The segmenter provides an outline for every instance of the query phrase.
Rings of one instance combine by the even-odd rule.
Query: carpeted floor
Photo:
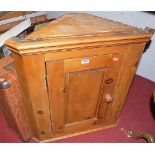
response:
[[[121,114],[119,123],[117,127],[109,129],[98,131],[91,133],[81,135],[61,140],[54,142],[65,143],[69,143],[67,142],[76,143],[98,143],[104,142],[110,143],[108,142],[115,143],[121,143],[132,142],[136,143],[137,142],[142,143],[140,142],[145,142],[145,140],[136,140],[131,138],[127,138],[123,131],[119,130],[122,128],[135,130],[133,131],[138,132],[147,132],[155,136],[155,121],[152,116],[150,110],[150,98],[155,87],[155,83],[144,78],[139,76],[135,76],[131,87],[125,103]],[[14,142],[14,143],[18,142],[22,142],[16,133],[9,128],[1,112],[0,113],[0,142]],[[35,142],[32,140],[28,141],[31,142]]]

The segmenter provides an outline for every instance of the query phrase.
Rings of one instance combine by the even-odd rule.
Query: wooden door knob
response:
[[[113,101],[113,99],[111,95],[112,94],[107,93],[109,94],[105,94],[105,99],[107,103],[109,103]]]
[[[66,93],[66,86],[65,88],[61,88],[60,91],[64,93]]]

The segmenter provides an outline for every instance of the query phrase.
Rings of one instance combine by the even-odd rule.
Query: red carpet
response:
[[[139,76],[135,76],[127,98],[121,114],[119,123],[117,127],[115,128],[108,129],[82,135],[69,138],[61,140],[54,142],[71,142],[71,143],[75,142],[79,143],[81,142],[86,143],[86,142],[90,143],[105,142],[109,143],[109,142],[113,143],[116,142],[120,143],[133,142],[146,142],[143,140],[135,140],[131,138],[127,138],[124,132],[120,131],[121,128],[130,129],[134,130],[136,132],[148,132],[153,135],[154,135],[155,138],[155,121],[152,116],[150,110],[150,98],[155,87],[155,83]],[[13,142],[15,143],[22,142],[16,133],[9,128],[1,112],[0,113],[0,142]],[[35,142],[32,140],[28,142]]]

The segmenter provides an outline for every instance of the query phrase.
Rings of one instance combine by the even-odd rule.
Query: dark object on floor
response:
[[[152,115],[155,121],[155,90],[154,88],[153,95],[151,96],[150,107],[150,108]]]
[[[10,127],[19,133],[23,141],[28,141],[32,136],[31,130],[29,126],[29,124],[21,99],[21,97],[19,89],[19,85],[17,79],[17,77],[13,60],[9,55],[8,57],[7,57],[0,59],[0,107],[4,115],[7,120]]]

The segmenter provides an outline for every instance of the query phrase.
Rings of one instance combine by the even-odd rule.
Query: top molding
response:
[[[146,41],[149,40],[152,36],[154,32],[154,30],[150,29],[145,29],[145,30],[134,27],[110,20],[95,16],[87,14],[73,13],[75,14],[68,14],[61,17],[56,20],[51,22],[45,26],[27,36],[25,39],[22,39],[12,38],[7,41],[6,44],[9,48],[13,49],[19,54],[29,53],[30,54],[38,52],[36,49],[44,48],[49,48],[50,46],[51,50],[54,50],[56,46],[57,48],[55,49],[61,49],[62,46],[67,48],[69,46],[76,45],[81,46],[79,45],[90,44],[100,42],[102,45],[113,42],[114,43],[120,41],[124,42],[124,40],[131,42],[131,40],[135,42],[143,41],[142,40],[142,39]]]

